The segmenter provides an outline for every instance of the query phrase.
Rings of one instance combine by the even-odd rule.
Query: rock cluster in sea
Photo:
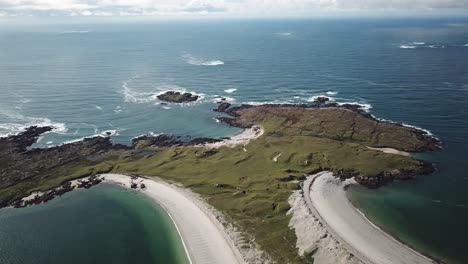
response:
[[[191,93],[185,92],[185,93],[174,91],[169,91],[164,93],[157,96],[158,99],[162,101],[173,103],[184,103],[197,101],[200,97]]]

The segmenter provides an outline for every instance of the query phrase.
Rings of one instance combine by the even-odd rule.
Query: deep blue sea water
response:
[[[157,21],[141,23],[81,23],[22,25],[0,24],[0,134],[17,133],[26,126],[37,124],[54,124],[58,129],[40,139],[39,146],[55,145],[112,130],[114,142],[128,143],[131,138],[146,133],[174,133],[180,135],[221,137],[238,131],[215,122],[212,110],[215,98],[226,97],[235,103],[256,102],[306,102],[316,95],[329,95],[339,102],[358,102],[368,107],[370,112],[379,117],[403,122],[427,129],[444,142],[444,152],[419,155],[436,163],[439,170],[433,176],[420,177],[417,181],[393,184],[375,191],[357,189],[351,196],[367,215],[386,229],[417,248],[452,263],[468,263],[468,254],[464,247],[468,242],[468,154],[468,45],[468,19],[452,18],[432,19],[371,19],[178,21]],[[161,92],[175,89],[195,92],[204,96],[201,102],[183,105],[161,105],[155,96]]]

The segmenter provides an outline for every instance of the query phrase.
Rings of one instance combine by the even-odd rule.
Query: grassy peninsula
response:
[[[142,137],[134,140],[132,146],[113,145],[108,138],[96,138],[48,149],[26,149],[40,134],[48,131],[35,128],[17,136],[0,139],[0,204],[5,207],[34,191],[47,190],[71,180],[105,172],[112,172],[125,174],[154,176],[179,183],[206,198],[209,203],[226,215],[229,220],[243,232],[255,239],[256,243],[278,263],[311,263],[313,258],[300,258],[297,253],[295,233],[287,227],[291,216],[285,215],[289,209],[288,198],[293,190],[298,189],[305,175],[325,169],[333,171],[337,177],[345,178],[355,176],[359,183],[371,187],[377,187],[395,179],[407,179],[419,174],[427,174],[433,171],[433,165],[405,156],[385,153],[368,147],[394,149],[411,152],[419,152],[437,150],[439,142],[422,131],[393,123],[379,121],[355,106],[320,105],[273,105],[232,107],[225,105],[219,108],[224,114],[219,120],[230,125],[244,128],[258,125],[264,129],[264,134],[246,145],[224,146],[213,148],[202,146],[207,142],[215,142],[219,139],[196,139],[188,142],[172,136]]]

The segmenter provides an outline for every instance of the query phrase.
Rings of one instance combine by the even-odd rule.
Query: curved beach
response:
[[[322,223],[324,223],[328,230],[337,240],[341,242],[346,249],[353,254],[363,262],[371,264],[425,264],[434,263],[433,261],[398,241],[374,225],[361,213],[352,205],[346,195],[345,186],[351,184],[355,183],[353,179],[343,182],[338,179],[330,172],[323,172],[310,176],[304,183],[304,196],[306,204]]]
[[[242,256],[233,242],[221,224],[203,203],[199,198],[187,191],[170,184],[157,180],[141,178],[137,180],[133,180],[128,176],[116,174],[102,174],[105,182],[116,184],[129,188],[132,182],[140,184],[143,183],[146,187],[140,191],[151,198],[166,210],[173,221],[180,235],[190,262],[195,264],[200,263],[207,264],[214,263],[238,264],[245,263]]]

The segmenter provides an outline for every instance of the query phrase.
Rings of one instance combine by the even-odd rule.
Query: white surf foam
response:
[[[468,44],[465,44],[464,47],[468,47]]]
[[[237,89],[235,88],[230,88],[232,89],[227,89],[223,91],[226,93],[233,93],[237,91]]]
[[[188,64],[199,66],[218,66],[226,64],[223,61],[219,60],[204,60],[196,58],[189,54],[185,54],[183,57]]]
[[[277,34],[275,35],[286,36],[290,36],[293,34],[290,32],[279,32],[274,34]]]
[[[341,106],[347,104],[354,105],[358,105],[360,110],[362,110],[366,112],[370,112],[370,108],[371,110],[373,106],[371,104],[359,102],[338,102],[337,104]]]
[[[99,133],[98,131],[96,134],[75,139],[63,142],[63,143],[59,145],[63,145],[70,144],[82,141],[85,139],[97,137],[107,138],[106,137],[118,136],[119,134],[117,130],[106,130],[101,132]]]
[[[412,42],[413,45],[424,45],[427,43],[423,42]]]
[[[104,109],[100,106],[96,105],[95,108],[99,110],[103,110]]]
[[[404,49],[414,49],[417,47],[413,45],[400,45],[399,48]]]
[[[443,45],[430,45],[427,47],[435,49],[440,48],[445,48],[445,46]]]
[[[329,91],[325,93],[328,95],[332,95],[330,96],[336,95],[339,93],[336,91]]]
[[[45,127],[49,127],[49,126],[53,128],[51,132],[59,134],[65,134],[68,130],[64,123],[54,122],[47,118],[42,118],[24,117],[20,115],[21,118],[17,121],[23,121],[16,123],[13,122],[9,123],[0,123],[0,137],[5,137],[18,134],[24,131],[28,128],[32,126]]]
[[[371,115],[373,118],[382,122],[386,122],[396,124],[398,124],[402,126],[415,129],[421,131],[423,131],[426,135],[436,139],[439,139],[435,136],[434,136],[432,132],[426,129],[416,126],[401,122],[397,122],[390,120],[385,119],[383,118],[379,118],[373,115]]]

